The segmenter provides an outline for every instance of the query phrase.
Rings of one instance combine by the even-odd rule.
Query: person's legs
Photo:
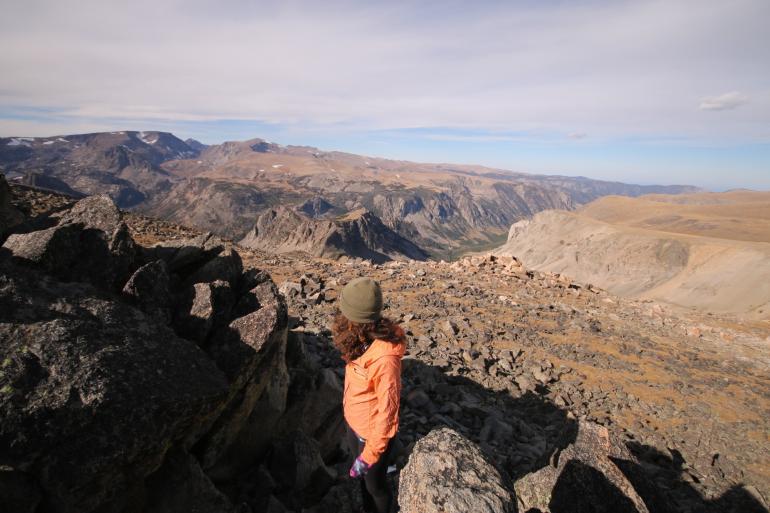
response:
[[[346,423],[347,433],[347,439],[349,447],[354,459],[363,451],[365,442],[362,442],[356,433]],[[369,511],[374,512],[376,507],[373,499],[368,490],[364,479],[360,479],[359,482],[365,511]]]
[[[389,513],[392,501],[392,494],[387,482],[387,470],[394,445],[394,439],[392,439],[387,448],[378,461],[369,470],[363,479],[360,479],[364,510],[379,513]],[[365,442],[362,442],[353,430],[347,425],[347,437],[349,446],[355,458],[363,451]]]
[[[369,470],[363,479],[377,513],[390,513],[392,498],[392,494],[387,481],[387,469],[391,458],[390,457],[394,443],[392,438],[386,450],[379,459]]]

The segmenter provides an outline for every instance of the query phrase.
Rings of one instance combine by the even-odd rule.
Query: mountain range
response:
[[[571,210],[607,194],[631,196],[653,193],[679,194],[698,190],[689,186],[643,186],[573,177],[534,175],[472,165],[428,164],[369,157],[302,146],[284,146],[257,139],[206,145],[191,139],[184,141],[169,133],[150,131],[119,131],[113,132],[34,138],[18,137],[0,138],[0,170],[12,181],[35,181],[70,194],[107,194],[121,207],[212,232],[234,239],[240,239],[253,229],[258,216],[280,206],[305,206],[313,217],[313,202],[339,217],[362,208],[380,219],[382,224],[435,258],[454,258],[465,252],[490,249],[504,242],[511,224],[546,209]]]

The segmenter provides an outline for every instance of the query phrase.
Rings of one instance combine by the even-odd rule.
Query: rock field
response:
[[[240,247],[194,230],[129,213],[110,221],[110,234],[77,239],[113,263],[97,272],[44,257],[46,248],[67,247],[83,208],[64,211],[56,196],[47,207],[37,192],[15,187],[14,205],[29,217],[39,213],[59,224],[8,237],[4,250],[17,254],[4,270],[1,304],[16,305],[0,318],[0,336],[4,341],[35,340],[35,329],[50,335],[59,322],[66,341],[86,357],[85,388],[53,381],[50,361],[61,361],[65,370],[76,353],[57,356],[38,342],[32,356],[6,356],[23,393],[5,404],[0,435],[0,492],[11,497],[29,488],[39,501],[19,511],[71,511],[81,498],[91,505],[81,511],[134,511],[128,506],[142,504],[149,511],[182,511],[192,498],[200,498],[198,511],[356,511],[356,487],[345,476],[349,458],[339,446],[342,362],[331,344],[328,326],[339,290],[351,278],[365,274],[382,282],[386,300],[385,314],[402,323],[410,340],[404,364],[400,438],[402,447],[393,476],[402,511],[552,511],[684,512],[767,511],[770,491],[770,323],[672,308],[655,302],[623,299],[560,275],[526,270],[515,257],[474,256],[450,263],[403,261],[375,265],[363,260],[329,261],[298,254],[272,255]],[[67,454],[53,448],[25,454],[14,428],[36,422],[22,406],[50,402],[56,415],[93,410],[97,416],[126,415],[136,395],[121,396],[120,379],[99,374],[97,364],[106,354],[79,346],[76,326],[65,325],[69,315],[100,333],[126,332],[126,337],[112,349],[120,358],[108,360],[115,372],[134,372],[147,355],[133,352],[143,328],[155,342],[143,342],[161,355],[178,348],[205,373],[183,377],[196,383],[197,391],[184,395],[169,383],[180,369],[161,365],[150,383],[167,383],[169,402],[179,393],[179,422],[171,423],[162,402],[142,410],[159,431],[152,450],[115,446],[104,430],[90,454],[104,454],[97,464],[122,463],[113,477],[121,492],[106,493],[106,483],[89,474],[74,484],[52,472],[66,469]],[[47,445],[70,437],[83,419],[76,416],[59,431],[38,430]],[[285,342],[264,343],[282,328],[258,317],[269,310],[285,316]],[[147,437],[152,427],[134,424],[123,432],[135,444]],[[67,390],[81,390],[78,403],[67,399]],[[431,474],[437,453],[446,468]],[[24,309],[25,293],[41,308]],[[170,341],[163,349],[154,348],[161,339]]]

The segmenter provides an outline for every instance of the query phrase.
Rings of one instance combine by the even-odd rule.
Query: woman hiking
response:
[[[398,429],[401,385],[401,361],[406,346],[403,330],[390,320],[381,316],[383,301],[379,283],[369,278],[357,278],[348,283],[341,292],[338,311],[333,322],[333,340],[346,363],[343,405],[350,447],[356,456],[349,473],[352,478],[360,478],[365,510],[378,513],[389,513],[394,499],[386,480],[387,468],[393,452],[394,440]]]

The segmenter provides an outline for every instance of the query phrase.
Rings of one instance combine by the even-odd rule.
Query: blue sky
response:
[[[121,129],[164,130],[210,143],[259,137],[283,144],[299,144],[406,160],[481,164],[524,172],[575,175],[638,183],[690,183],[717,190],[740,187],[770,190],[770,31],[765,30],[770,7],[766,0],[704,1],[658,1],[362,2],[146,1],[124,2],[82,0],[78,2],[30,0],[3,6],[0,34],[0,136],[37,136]]]

